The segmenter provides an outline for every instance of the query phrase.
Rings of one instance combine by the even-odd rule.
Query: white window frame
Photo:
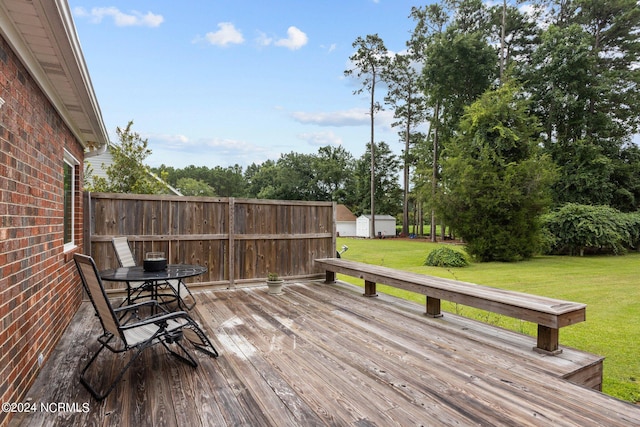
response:
[[[75,233],[76,223],[75,219],[76,209],[76,193],[77,189],[76,174],[76,169],[81,163],[70,153],[66,150],[64,150],[64,166],[70,166],[72,170],[71,179],[71,213],[70,211],[71,219],[71,237],[69,242],[64,242],[64,247],[64,252],[70,251],[76,247],[76,238]],[[64,241],[65,229],[67,223],[66,212],[64,208],[63,209],[63,234],[63,241]],[[63,193],[64,193],[65,175],[64,168],[63,171]],[[67,196],[64,194],[63,199]]]

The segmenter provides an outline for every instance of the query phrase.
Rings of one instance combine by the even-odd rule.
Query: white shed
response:
[[[396,233],[396,220],[393,216],[387,215],[375,215],[375,229],[376,237],[378,236],[395,237]],[[356,235],[359,237],[370,237],[370,230],[369,230],[371,219],[371,215],[362,215],[356,219]]]
[[[356,217],[345,205],[339,204],[336,207],[336,227],[337,235],[341,237],[356,237]]]

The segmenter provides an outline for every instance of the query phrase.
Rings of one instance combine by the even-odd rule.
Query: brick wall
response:
[[[81,286],[70,252],[65,253],[63,244],[64,148],[81,163],[76,169],[76,191],[75,240],[78,246],[75,250],[82,251],[82,200],[81,193],[83,152],[82,148],[5,40],[0,35],[0,97],[6,102],[0,109],[0,402],[21,402],[39,372],[38,356],[43,355],[45,362],[80,304],[81,298]],[[0,412],[0,426],[7,424],[10,415]]]

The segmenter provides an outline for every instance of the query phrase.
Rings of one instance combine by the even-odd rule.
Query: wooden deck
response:
[[[78,372],[94,347],[99,326],[90,306],[84,303],[26,398],[39,409],[36,413],[15,415],[10,425],[31,426],[103,425],[108,426],[439,426],[447,425],[570,426],[640,426],[640,408],[560,378],[573,376],[586,383],[591,380],[581,373],[600,362],[600,358],[570,349],[555,357],[532,352],[536,340],[446,314],[443,319],[432,319],[420,314],[425,308],[389,297],[363,298],[362,291],[345,284],[328,285],[318,282],[287,284],[282,296],[267,295],[266,286],[198,292],[195,312],[222,354],[217,360],[196,352],[200,365],[196,370],[168,356],[161,346],[146,351],[110,396],[101,403],[94,402],[78,380]],[[102,375],[113,375],[124,359],[109,354],[100,367]],[[75,411],[42,411],[40,404],[65,403]]]

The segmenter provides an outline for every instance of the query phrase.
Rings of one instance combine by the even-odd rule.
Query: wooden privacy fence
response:
[[[331,202],[278,201],[274,200],[95,193],[85,193],[85,225],[86,241],[90,242],[90,251],[99,269],[116,268],[118,264],[111,242],[113,237],[124,236],[128,238],[137,262],[140,266],[146,252],[163,251],[170,263],[198,264],[209,268],[206,274],[189,280],[193,285],[202,286],[225,285],[232,288],[237,284],[261,281],[272,271],[287,279],[323,277],[324,271],[314,266],[314,259],[336,256],[335,228],[335,204]],[[104,286],[121,289],[122,284],[111,284],[107,282]]]

